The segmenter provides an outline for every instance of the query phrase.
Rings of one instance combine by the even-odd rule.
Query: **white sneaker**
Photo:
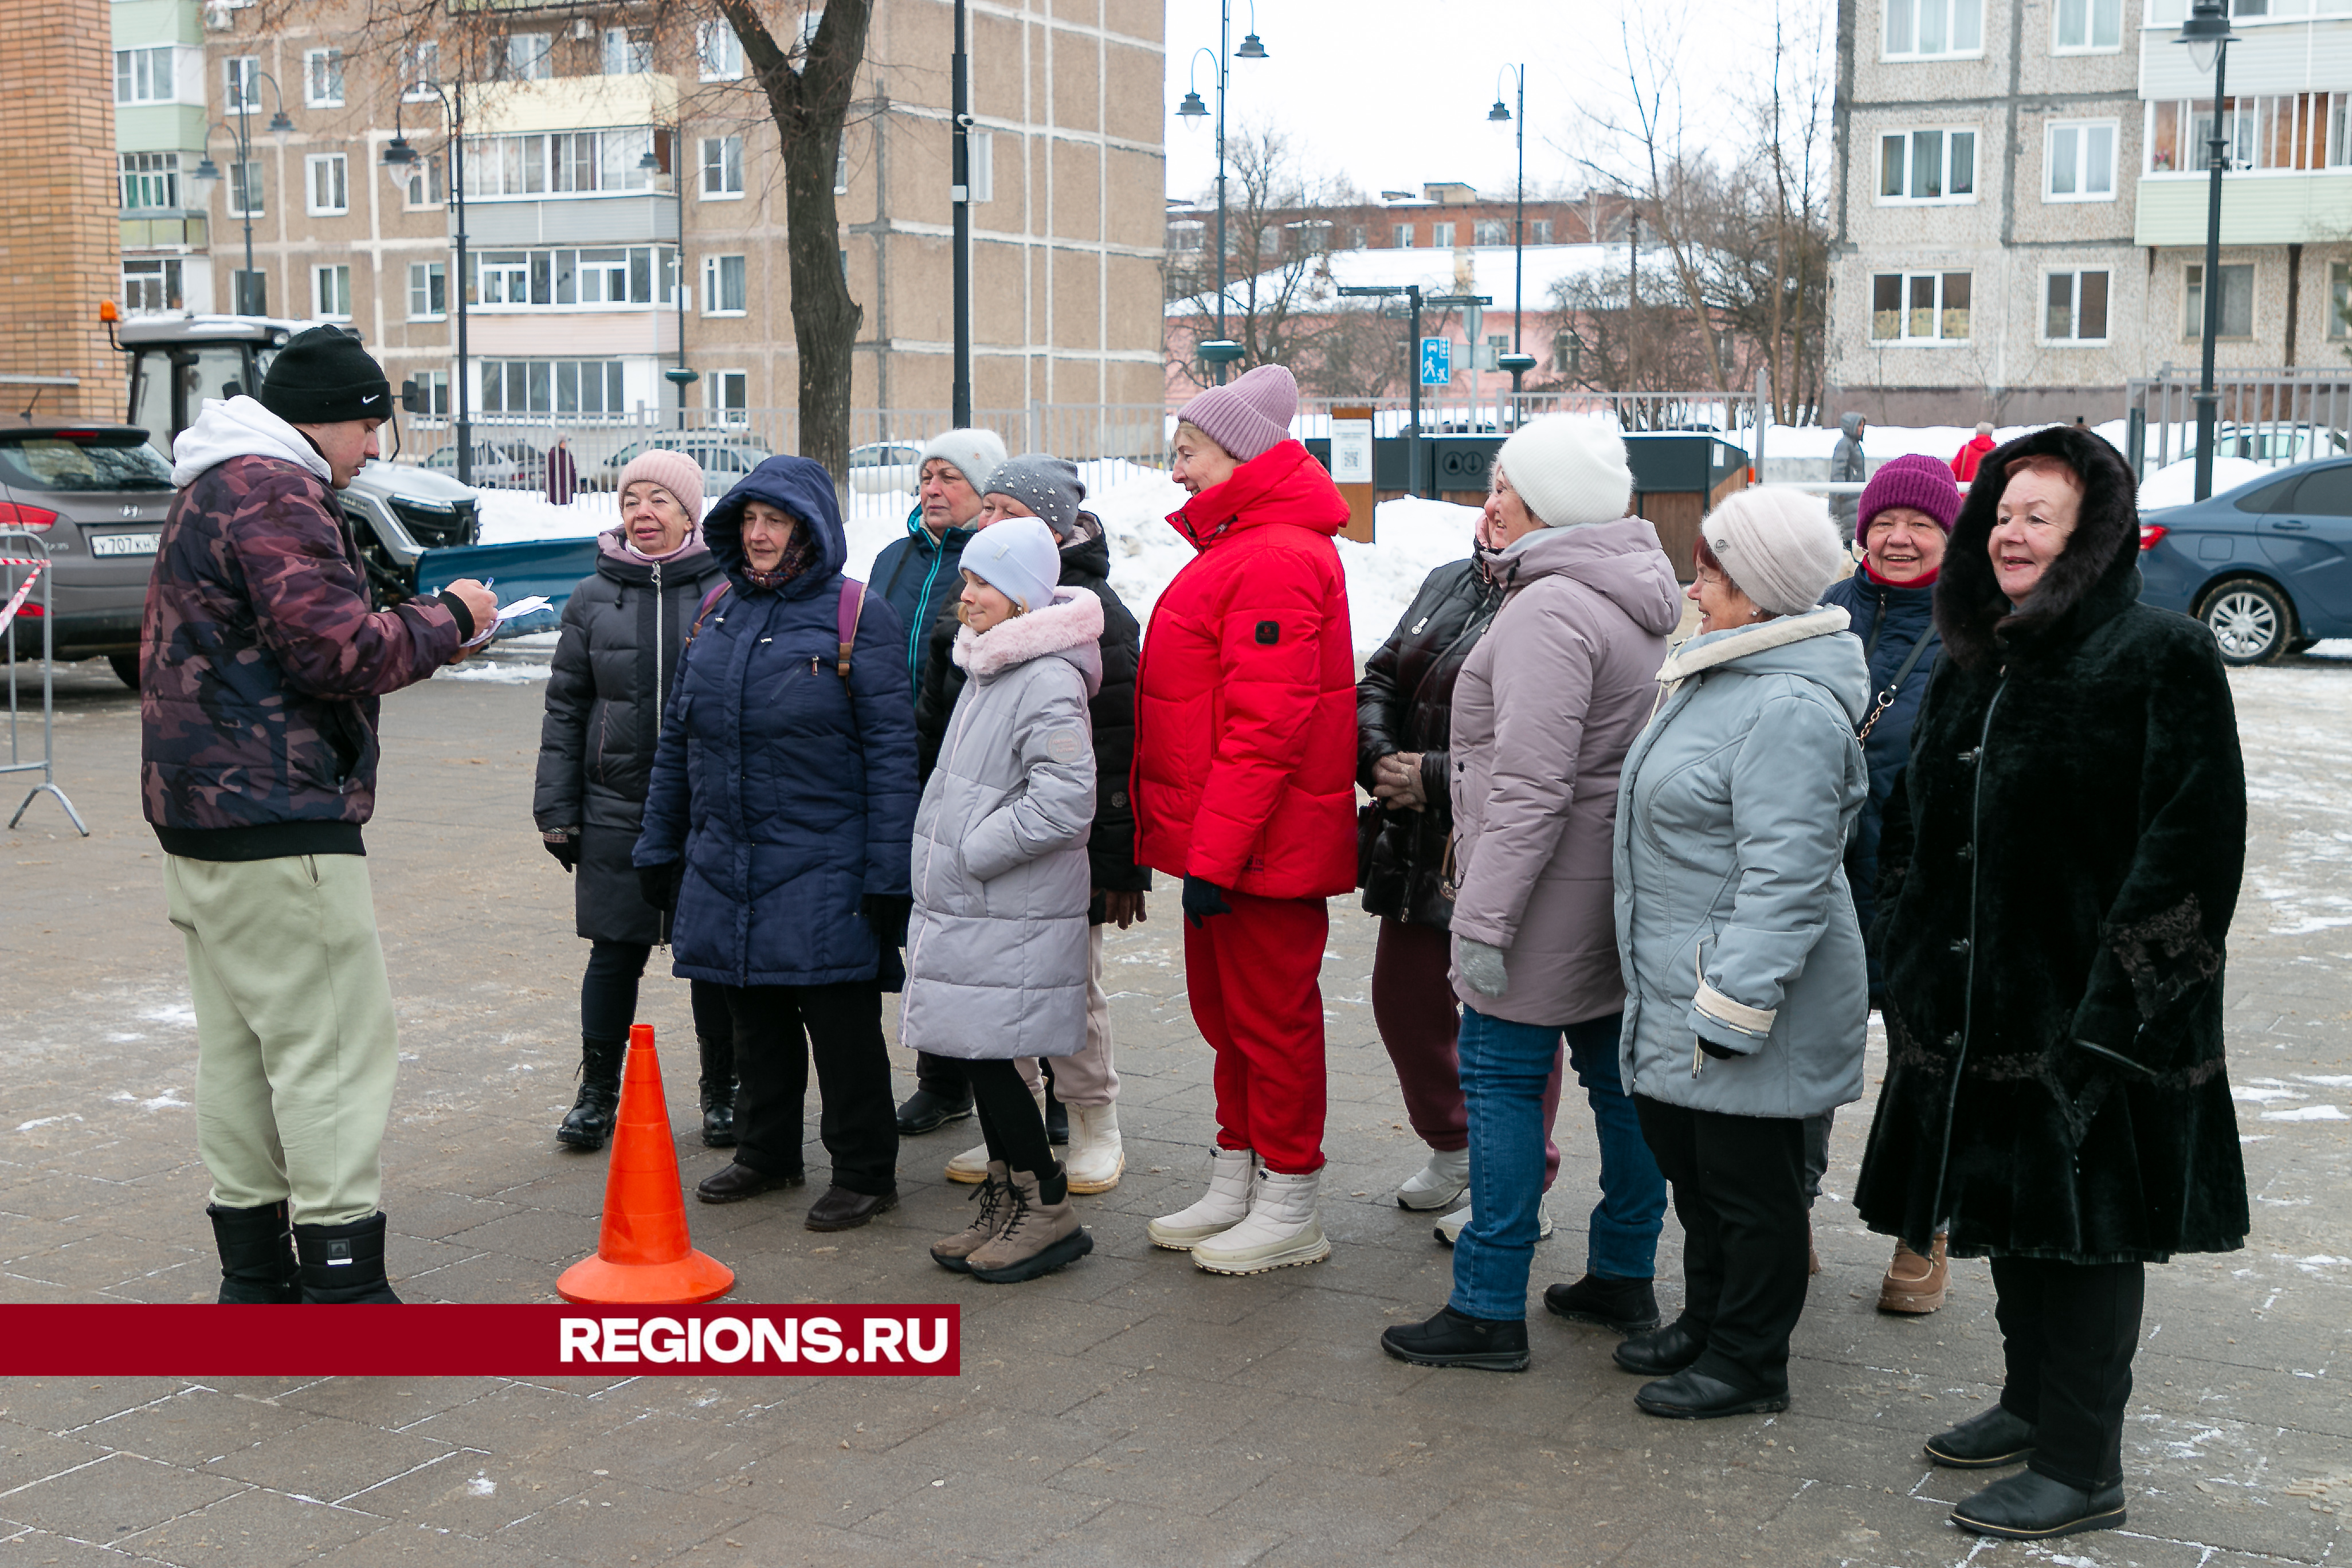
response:
[[[947,1163],[944,1173],[949,1181],[980,1186],[987,1178],[991,1157],[985,1142],[959,1154]],[[1042,1089],[1032,1095],[1038,1106],[1041,1123],[1045,1113],[1045,1099]]]
[[[1473,1213],[1471,1205],[1466,1205],[1439,1220],[1433,1230],[1434,1239],[1450,1247],[1454,1246],[1462,1231],[1470,1222]],[[1539,1202],[1538,1240],[1549,1239],[1553,1235],[1554,1226],[1547,1197]]]
[[[1221,1274],[1245,1275],[1320,1261],[1332,1251],[1320,1223],[1317,1201],[1321,1172],[1297,1176],[1260,1170],[1246,1219],[1213,1237],[1196,1244],[1192,1250],[1196,1268]]]
[[[1454,1152],[1433,1151],[1426,1166],[1402,1184],[1394,1195],[1398,1206],[1412,1211],[1426,1211],[1444,1208],[1459,1200],[1469,1187],[1469,1156],[1466,1149]]]
[[[1124,1153],[1114,1105],[1096,1107],[1068,1106],[1070,1138],[1064,1160],[1070,1192],[1087,1194],[1107,1192],[1118,1184],[1124,1169]]]
[[[1253,1175],[1255,1166],[1254,1152],[1213,1147],[1209,1190],[1202,1199],[1173,1215],[1150,1220],[1146,1230],[1153,1246],[1174,1250],[1190,1250],[1198,1243],[1216,1236],[1242,1222],[1249,1215]]]

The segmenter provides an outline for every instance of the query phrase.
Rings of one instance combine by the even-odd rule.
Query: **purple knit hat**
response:
[[[1279,365],[1266,364],[1250,370],[1229,384],[1204,391],[1183,406],[1179,418],[1202,431],[1236,460],[1250,461],[1289,437],[1289,427],[1297,409],[1298,389],[1291,372]]]
[[[1933,457],[1915,454],[1894,458],[1876,470],[1859,497],[1855,542],[1864,544],[1872,521],[1880,512],[1890,508],[1909,507],[1928,515],[1948,536],[1961,504],[1961,497],[1949,467]]]

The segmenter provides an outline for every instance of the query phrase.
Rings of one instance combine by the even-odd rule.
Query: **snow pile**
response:
[[[2189,504],[2194,501],[2195,458],[2179,460],[2151,474],[2139,488],[2138,505],[2142,512]],[[2211,494],[2218,495],[2276,471],[2273,466],[2245,458],[2216,456],[2213,462]]]

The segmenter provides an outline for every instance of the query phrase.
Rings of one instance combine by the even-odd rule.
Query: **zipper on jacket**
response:
[[[1954,1057],[1939,1151],[1938,1172],[1929,1224],[1932,1227],[1952,1217],[1944,1213],[1943,1193],[1948,1172],[1949,1149],[1961,1074],[1972,1032],[1977,914],[1979,874],[1983,858],[1980,850],[1982,781],[1985,770],[1984,757],[1993,717],[2006,688],[2005,668],[1987,709],[1971,763],[1975,771],[1971,795],[1969,917],[1964,972],[1963,1017],[1959,1048]]]
[[[661,731],[666,682],[663,674],[663,662],[666,652],[665,631],[665,608],[661,563],[656,561],[651,563],[656,626],[654,644],[656,676],[654,698],[655,723],[655,742],[656,751]]]

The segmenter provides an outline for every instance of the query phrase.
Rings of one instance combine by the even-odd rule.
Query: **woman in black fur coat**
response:
[[[2248,1203],[2222,1041],[2224,943],[2242,875],[2245,785],[2231,693],[2210,633],[2190,619],[2140,605],[2135,486],[2120,455],[2088,431],[2052,426],[1990,452],[1953,529],[1933,608],[1946,650],[1914,731],[1906,773],[1885,814],[1874,939],[1885,965],[1889,1065],[1855,1198],[1865,1222],[1921,1249],[1948,1222],[1950,1254],[1990,1258],[2007,1364],[2000,1404],[1927,1444],[1932,1460],[1959,1468],[2031,1463],[1958,1505],[1954,1521],[1980,1533],[2038,1540],[2124,1523],[2120,1436],[2144,1294],[2143,1266],[2179,1253],[2235,1250],[2248,1233]]]

